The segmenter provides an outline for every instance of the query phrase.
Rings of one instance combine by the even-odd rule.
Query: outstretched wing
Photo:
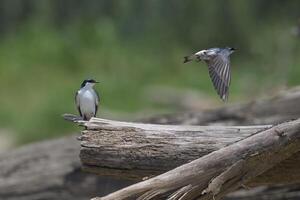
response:
[[[77,91],[75,95],[75,103],[79,113],[82,118],[82,114],[80,108],[80,100],[78,94],[80,92]]]
[[[226,56],[220,54],[205,62],[207,62],[209,70],[209,74],[212,80],[215,89],[222,100],[225,101],[228,99],[230,80],[231,82],[230,58]]]

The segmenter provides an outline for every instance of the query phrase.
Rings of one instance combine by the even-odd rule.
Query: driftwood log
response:
[[[82,136],[80,137],[81,143],[80,157],[84,170],[96,173],[100,175],[111,175],[126,178],[135,178],[140,181],[143,177],[156,175],[164,172],[196,159],[209,153],[222,148],[249,136],[254,133],[272,127],[270,126],[234,127],[223,126],[219,127],[176,126],[178,125],[161,125],[121,122],[96,118],[93,118],[84,125],[88,128],[82,132]]]
[[[194,199],[219,199],[228,193],[235,190],[239,187],[245,185],[269,184],[280,183],[280,180],[291,182],[300,182],[299,173],[299,158],[298,153],[300,149],[300,119],[270,127],[262,127],[267,130],[260,130],[252,135],[219,150],[213,152],[201,157],[201,153],[197,153],[200,158],[160,175],[142,182],[133,185],[101,198],[95,198],[100,200],[131,199],[147,200],[150,199],[168,199],[172,200],[183,199],[189,200]],[[118,170],[129,167],[122,161],[124,157],[128,163],[133,163],[133,165],[139,167],[134,160],[145,162],[142,158],[147,157],[147,152],[151,149],[158,149],[175,145],[172,151],[189,145],[190,143],[186,143],[185,139],[189,141],[189,137],[198,142],[191,144],[201,147],[203,143],[190,135],[186,136],[184,134],[191,132],[196,133],[202,133],[209,137],[217,132],[214,127],[199,127],[157,126],[142,124],[131,124],[119,122],[114,122],[98,119],[93,119],[85,124],[88,130],[84,136],[83,148],[88,142],[88,148],[95,148],[99,150],[94,152],[94,157],[104,158],[95,162],[94,165],[101,163],[113,163],[118,166]],[[104,141],[108,138],[103,138],[106,134],[100,134],[110,132],[114,134],[107,134],[110,139],[109,141],[117,139],[118,149],[115,145],[107,147],[105,144],[99,145],[97,137],[101,135]],[[171,142],[161,140],[164,138],[158,137],[157,146],[147,142],[144,138],[155,138],[157,132],[171,138],[177,138]],[[290,165],[283,165],[287,159],[293,160],[292,171],[282,171],[288,169]],[[133,138],[141,136],[137,133],[143,133],[143,138],[141,138],[138,144],[133,145]],[[111,149],[111,158],[101,155],[101,151]],[[231,132],[237,131],[243,134],[244,127],[232,128],[230,126]],[[99,133],[90,138],[89,132],[94,132],[91,130],[95,130]],[[114,152],[118,152],[119,156],[119,164],[114,157]],[[127,138],[118,135],[119,131],[127,133]],[[128,151],[134,159],[130,159],[126,158]],[[87,152],[83,152],[80,157],[84,163],[83,156]],[[150,158],[150,161],[153,165],[158,164]],[[167,154],[166,158],[172,156],[172,154]],[[211,134],[206,131],[212,129]],[[278,173],[278,166],[282,173]],[[107,168],[113,167],[109,164]],[[178,140],[178,133],[181,138]],[[253,129],[260,128],[255,126]],[[264,173],[271,174],[266,176]]]
[[[4,153],[0,155],[0,200],[39,200],[43,199],[78,200],[85,200],[95,196],[102,196],[134,183],[131,181],[116,179],[107,176],[103,177],[81,171],[79,156],[79,144],[76,139],[77,135],[73,135],[67,137],[30,144],[9,152]],[[238,191],[227,196],[225,200],[264,200],[268,199],[277,200],[298,200],[300,197],[300,186],[294,185],[293,186],[277,187],[273,188],[263,187],[256,188],[249,190]]]
[[[160,125],[133,123],[114,121],[96,118],[94,118],[85,124],[87,128],[80,137],[81,145],[80,157],[84,170],[102,175],[107,175],[125,178],[140,180],[145,177],[149,177],[160,174],[167,171],[215,151],[246,138],[254,134],[272,127],[271,125],[257,126],[188,126],[166,125]],[[257,178],[255,184],[287,183],[300,180],[300,153],[288,159],[267,173]],[[277,173],[282,174],[281,178]]]

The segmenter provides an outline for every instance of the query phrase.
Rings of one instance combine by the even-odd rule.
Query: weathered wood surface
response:
[[[273,168],[281,162],[289,158],[300,151],[300,119],[297,120],[283,123],[266,130],[260,132],[219,150],[213,152],[205,156],[160,175],[142,182],[133,185],[113,193],[101,198],[94,198],[101,200],[113,200],[137,199],[141,200],[160,199],[167,199],[171,200],[184,199],[188,200],[199,199],[219,199],[242,185],[255,184],[258,176]],[[287,174],[281,173],[276,175],[283,178]],[[291,181],[300,181],[298,177],[297,179],[291,179]],[[90,127],[95,127],[92,122]]]
[[[147,118],[141,121],[146,123],[165,124],[175,124],[198,125],[213,125],[217,124],[228,125],[247,125],[270,124],[275,124],[300,117],[300,108],[299,104],[300,100],[300,87],[296,87],[291,89],[281,92],[275,96],[256,100],[248,103],[240,104],[235,104],[226,106],[216,109],[210,110],[206,110],[199,112],[188,112],[173,114],[175,113],[158,116],[154,116],[153,118]]]
[[[225,197],[224,196],[224,200],[299,200],[300,198],[300,184],[294,184],[296,185],[275,186],[271,187],[267,186],[263,186],[250,189],[242,189],[235,192],[231,193]]]
[[[83,167],[87,171],[95,172],[101,175],[112,175],[140,179],[146,176],[156,175],[193,160],[245,138],[252,134],[272,126],[233,127],[221,126],[217,127],[197,126],[159,125],[115,121],[97,118],[93,118],[85,124],[87,129],[82,132],[82,136],[80,137],[81,143],[80,157]]]
[[[79,157],[79,144],[75,135],[68,137],[27,145],[11,152],[8,152],[0,155],[0,200],[39,200],[43,199],[76,200],[85,200],[97,195],[104,195],[128,185],[132,183],[131,181],[113,179],[108,177],[99,177],[95,175],[82,172]]]
[[[43,199],[78,200],[85,200],[97,195],[102,196],[133,183],[134,182],[116,179],[109,177],[101,177],[91,174],[82,172],[80,168],[79,153],[79,144],[76,140],[77,134],[71,136],[27,145],[18,149],[0,155],[0,200],[39,200]],[[297,200],[300,196],[299,187],[295,186],[291,187],[288,187],[255,189],[244,191],[234,193],[226,198],[226,200],[236,200],[241,198],[243,200],[263,200],[267,199],[278,200]]]
[[[85,200],[95,196],[102,196],[126,186],[134,182],[116,179],[109,177],[101,177],[91,174],[82,172],[80,168],[79,153],[79,143],[76,139],[76,135],[71,136],[44,142],[40,142],[28,145],[4,154],[0,155],[0,200],[39,200],[43,199],[78,200]],[[295,186],[268,189],[266,188],[236,192],[227,197],[226,200],[263,200],[267,199],[278,200],[295,200],[300,198],[299,187]]]
[[[203,156],[248,137],[258,132],[271,127],[270,125],[256,126],[193,126],[159,125],[123,122],[94,118],[85,124],[89,128],[83,131],[83,135],[80,137],[81,145],[80,157],[84,170],[102,175],[108,175],[120,177],[140,180],[144,177],[157,175]],[[291,179],[300,179],[300,153],[288,159],[267,173],[261,176],[257,179],[256,184],[268,184],[271,182],[286,183],[291,181]],[[277,172],[285,173],[285,176],[279,177]]]

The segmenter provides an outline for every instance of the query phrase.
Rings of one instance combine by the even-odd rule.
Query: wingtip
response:
[[[221,98],[223,102],[227,102],[228,101],[228,97],[225,93]]]

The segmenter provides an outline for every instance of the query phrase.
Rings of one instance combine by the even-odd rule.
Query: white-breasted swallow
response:
[[[91,118],[96,116],[100,99],[98,94],[94,88],[93,88],[96,83],[98,83],[98,82],[92,79],[87,79],[82,82],[81,87],[76,93],[75,98],[75,102],[80,115],[83,119],[84,120],[90,120]]]

